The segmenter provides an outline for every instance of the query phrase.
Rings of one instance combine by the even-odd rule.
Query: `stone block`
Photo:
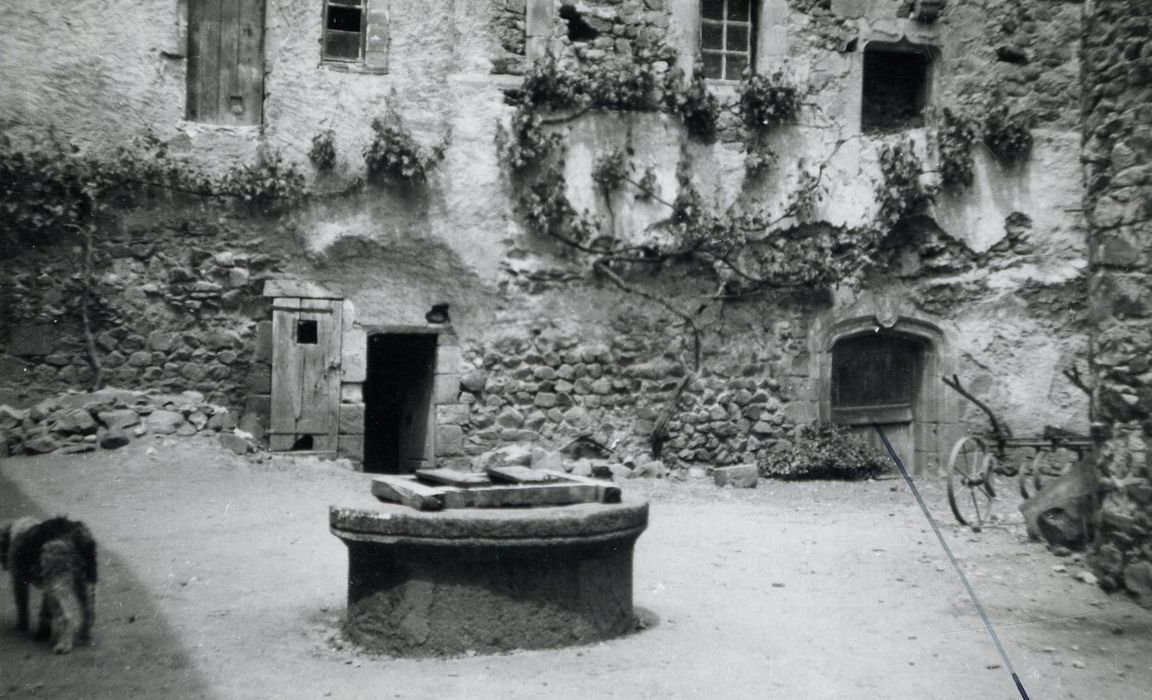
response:
[[[271,367],[263,364],[255,364],[251,366],[245,382],[245,387],[250,394],[269,394],[271,391],[272,378],[271,377]]]
[[[249,453],[255,451],[255,446],[252,441],[242,436],[232,433],[223,433],[219,435],[219,443],[223,448],[231,451],[238,455],[244,455]]]
[[[97,433],[98,425],[86,409],[73,409],[58,416],[55,421],[54,430],[59,433],[64,435],[83,434],[81,435],[93,434]]]
[[[341,396],[340,401],[343,403],[363,403],[363,383],[342,383],[341,388]]]
[[[25,451],[31,454],[46,454],[54,451],[61,446],[53,439],[45,435],[41,435],[24,442],[23,447]]]
[[[361,434],[365,432],[365,405],[362,403],[343,403],[339,405],[339,433],[344,434]]]
[[[754,464],[743,464],[734,466],[714,468],[713,473],[714,484],[719,487],[730,486],[734,488],[756,488],[759,477],[758,467]]]
[[[8,349],[8,353],[15,356],[43,356],[52,353],[53,340],[56,334],[53,325],[24,325],[16,324],[11,327],[11,334]]]
[[[366,332],[362,329],[353,328],[342,333],[342,382],[362,382],[366,380],[367,357],[368,348]]]
[[[464,390],[475,393],[483,392],[487,384],[488,377],[486,371],[479,369],[471,369],[460,378],[460,384]]]
[[[354,435],[348,434],[339,434],[337,441],[337,450],[338,454],[344,457],[362,462],[364,458],[364,436],[361,434]]]
[[[458,345],[451,345],[441,344],[437,346],[436,355],[436,372],[441,374],[456,373],[460,371],[461,359],[460,350]]]
[[[225,409],[217,412],[210,416],[206,425],[207,429],[219,432],[231,432],[236,426],[236,420],[234,415],[229,411]]]
[[[273,355],[273,325],[271,321],[261,321],[256,324],[254,358],[256,362],[271,364]]]
[[[98,412],[97,417],[100,422],[110,430],[121,429],[137,425],[140,421],[137,413],[130,409],[118,409],[116,410],[102,411]]]
[[[460,376],[457,374],[436,374],[434,381],[433,403],[439,405],[456,403],[460,392]]]
[[[436,406],[436,421],[438,425],[464,425],[469,422],[470,414],[470,406],[463,404],[445,404]]]
[[[128,433],[121,428],[112,428],[102,433],[99,439],[100,448],[109,449],[115,449],[128,445],[131,439]]]
[[[171,350],[177,341],[178,337],[175,333],[163,331],[154,331],[148,335],[147,345],[152,351],[167,352]]]
[[[463,454],[463,447],[464,439],[463,430],[458,426],[438,426],[436,432],[436,450],[435,452],[437,456],[451,456]]]
[[[155,410],[145,418],[145,424],[151,433],[164,435],[175,433],[184,426],[188,425],[182,414],[176,411],[162,410]]]

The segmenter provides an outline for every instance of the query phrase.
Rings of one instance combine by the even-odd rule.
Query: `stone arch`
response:
[[[941,471],[957,431],[955,420],[957,405],[940,379],[953,373],[954,365],[949,341],[940,327],[928,321],[912,317],[900,317],[890,310],[880,310],[875,313],[849,317],[829,325],[815,337],[815,398],[820,421],[836,422],[845,418],[842,411],[837,411],[833,401],[834,361],[837,347],[858,339],[872,337],[892,339],[897,344],[917,349],[916,366],[906,427],[894,427],[904,425],[901,415],[869,416],[863,412],[856,420],[862,433],[872,439],[874,432],[865,420],[893,421],[894,429],[888,431],[902,446],[901,457],[915,474]]]

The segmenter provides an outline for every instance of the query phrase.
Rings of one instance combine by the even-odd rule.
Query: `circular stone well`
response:
[[[424,656],[556,647],[593,642],[627,633],[635,628],[632,599],[632,560],[634,543],[647,526],[648,503],[626,498],[619,504],[588,503],[564,506],[523,508],[466,508],[424,512],[366,497],[363,507],[331,507],[329,529],[349,547],[347,633],[352,641],[370,650],[401,656]]]

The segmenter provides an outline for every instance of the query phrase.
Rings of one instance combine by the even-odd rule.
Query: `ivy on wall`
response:
[[[374,119],[371,125],[374,135],[372,141],[365,147],[364,156],[369,180],[391,179],[413,183],[423,183],[427,178],[429,173],[443,158],[451,138],[450,134],[434,147],[426,148],[419,143],[405,126],[401,117],[395,110],[389,109],[385,116]]]
[[[1031,132],[1032,116],[1027,111],[1012,112],[998,97],[983,111],[984,116],[982,120],[946,107],[942,109],[937,120],[936,139],[939,161],[940,185],[952,188],[970,186],[973,180],[973,160],[972,149],[978,143],[982,144],[1002,166],[1008,167],[1026,161],[1030,155],[1033,141]]]

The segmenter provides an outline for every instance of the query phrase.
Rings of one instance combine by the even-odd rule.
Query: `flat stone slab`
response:
[[[736,488],[754,488],[758,485],[759,473],[757,465],[752,464],[724,467],[718,467],[713,470],[713,476],[714,484],[719,487],[730,486]]]
[[[634,542],[647,526],[648,503],[627,498],[618,504],[589,503],[555,507],[502,509],[461,509],[425,512],[394,504],[380,503],[369,497],[352,505],[330,508],[330,531],[345,543],[349,551],[349,579],[346,633],[352,641],[370,650],[400,656],[428,656],[557,647],[594,642],[628,633],[635,628],[632,600],[632,559]]]

